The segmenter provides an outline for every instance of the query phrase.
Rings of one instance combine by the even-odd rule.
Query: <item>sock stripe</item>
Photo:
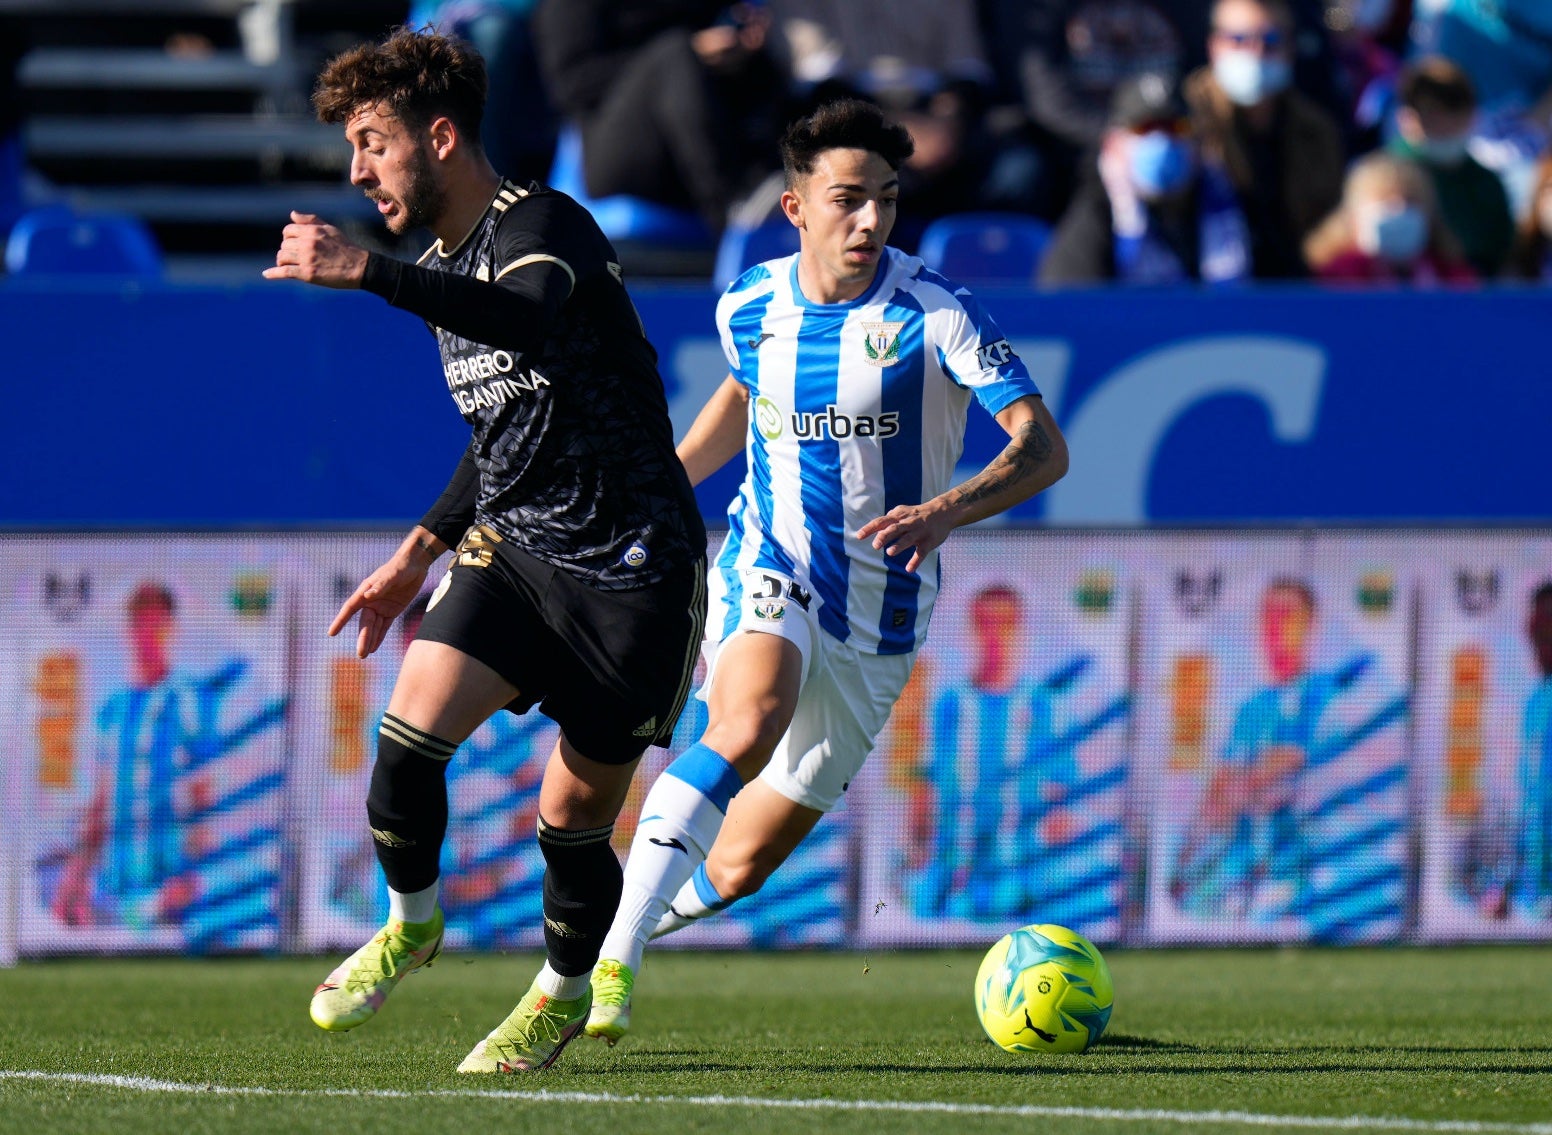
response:
[[[694,788],[707,798],[724,816],[732,798],[743,786],[743,781],[734,768],[726,759],[702,743],[697,742],[672,762],[664,771],[664,775],[670,775]]]
[[[556,846],[578,847],[599,843],[608,843],[612,838],[614,829],[613,824],[597,828],[572,830],[554,827],[540,818],[537,825],[538,837],[541,843],[547,843]]]
[[[697,866],[692,879],[698,898],[709,911],[720,911],[730,905],[730,900],[723,899],[710,880],[704,862]]]
[[[457,745],[420,730],[391,714],[385,713],[382,718],[379,729],[380,734],[420,755],[436,760],[447,761],[456,753]]]

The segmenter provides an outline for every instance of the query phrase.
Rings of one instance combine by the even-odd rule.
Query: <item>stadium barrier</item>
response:
[[[1443,520],[1548,522],[1543,435],[1552,411],[1552,385],[1545,380],[1546,291],[1370,292],[1261,289],[976,293],[1029,365],[1072,445],[1073,471],[1051,493],[1012,512],[1012,521],[1084,524],[1336,520],[1431,523]],[[56,280],[0,279],[8,413],[0,416],[0,516],[8,525],[398,525],[421,514],[445,482],[467,443],[467,431],[443,388],[433,341],[418,321],[370,296],[261,282],[232,289]],[[681,432],[727,371],[713,327],[714,293],[708,288],[664,288],[632,283],[632,293],[659,354],[672,414]],[[980,468],[1006,443],[990,416],[973,412],[963,468]],[[700,488],[707,518],[721,518],[741,474],[737,462]]]
[[[983,945],[1023,922],[1062,922],[1105,944],[1443,942],[1552,937],[1552,530],[963,531],[949,544],[931,640],[876,752],[835,812],[757,896],[663,944],[690,947],[852,948]],[[398,628],[369,660],[323,631],[342,598],[397,545],[397,533],[13,534],[0,541],[0,722],[13,740],[0,759],[0,960],[60,953],[330,951],[359,944],[384,918],[386,904],[363,814],[377,724],[407,638]],[[534,714],[496,717],[466,742],[453,762],[443,890],[452,943],[466,949],[539,947],[541,859],[533,840],[539,775],[555,729]],[[671,756],[652,749],[616,834],[628,846],[643,788]],[[692,701],[676,735],[676,750],[698,735],[705,706]]]

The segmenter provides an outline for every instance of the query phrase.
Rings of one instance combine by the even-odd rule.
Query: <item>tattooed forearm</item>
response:
[[[1038,420],[1022,423],[1006,448],[986,469],[957,488],[954,497],[955,502],[962,505],[970,505],[999,495],[1038,475],[1055,452],[1055,443]]]

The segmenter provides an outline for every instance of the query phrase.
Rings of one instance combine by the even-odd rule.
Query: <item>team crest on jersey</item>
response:
[[[621,558],[621,565],[630,568],[639,568],[645,565],[649,558],[649,551],[641,541],[637,540],[630,545]]]
[[[870,322],[862,324],[866,335],[864,342],[867,360],[870,364],[880,367],[895,366],[900,360],[900,335],[904,327],[904,322]]]
[[[752,604],[752,610],[756,618],[767,621],[781,621],[786,615],[786,599],[759,599]]]
[[[768,441],[778,440],[783,431],[783,411],[770,399],[762,395],[756,399],[754,410],[755,425],[760,434]]]

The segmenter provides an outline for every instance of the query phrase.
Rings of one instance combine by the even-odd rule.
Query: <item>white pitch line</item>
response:
[[[342,1097],[363,1099],[494,1098],[565,1104],[649,1104],[782,1110],[903,1113],[1103,1120],[1126,1122],[1176,1123],[1184,1125],[1233,1124],[1273,1128],[1305,1128],[1323,1130],[1396,1131],[1474,1135],[1552,1135],[1552,1123],[1522,1124],[1464,1120],[1428,1120],[1373,1116],[1305,1116],[1233,1111],[1183,1111],[1025,1105],[991,1105],[930,1101],[795,1099],[736,1096],[677,1096],[554,1091],[343,1089],[291,1089],[180,1082],[121,1075],[0,1069],[0,1081],[13,1080],[77,1084],[156,1094],[304,1098]]]

